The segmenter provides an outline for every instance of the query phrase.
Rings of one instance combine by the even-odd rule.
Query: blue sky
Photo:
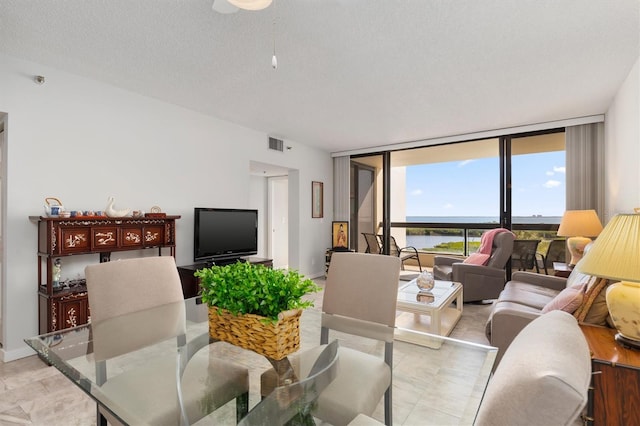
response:
[[[407,167],[406,172],[407,204],[407,216],[499,216],[499,158],[482,158],[473,160],[431,164]],[[565,151],[559,151],[512,156],[512,210],[514,216],[529,216],[533,215],[554,216],[562,216],[565,209]]]

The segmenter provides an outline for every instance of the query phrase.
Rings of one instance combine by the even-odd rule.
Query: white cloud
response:
[[[442,207],[445,209],[452,209],[454,207],[453,204],[449,203],[447,203]]]
[[[547,171],[546,174],[548,176],[553,176],[554,174],[554,172],[552,171]]]
[[[410,191],[410,195],[413,196],[420,196],[424,193],[423,192],[421,189],[418,189]]]
[[[458,167],[463,167],[475,161],[476,160],[465,160],[463,161],[459,163],[458,162]]]
[[[566,173],[566,167],[562,166],[554,166],[553,169],[554,172],[559,173]]]
[[[557,187],[561,185],[561,182],[559,181],[553,180],[549,180],[542,185],[546,188],[553,188]]]

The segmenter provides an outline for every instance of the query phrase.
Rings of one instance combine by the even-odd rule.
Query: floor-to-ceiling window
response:
[[[480,236],[485,230],[499,226],[511,227],[521,239],[536,238],[542,240],[539,251],[552,239],[565,207],[565,178],[564,132],[560,129],[532,134],[509,135],[500,137],[390,152],[389,187],[382,185],[382,155],[362,156],[352,158],[352,167],[368,167],[373,176],[371,191],[375,196],[373,227],[369,220],[371,208],[352,195],[352,222],[367,223],[367,231],[362,228],[357,232],[383,232],[382,202],[388,198],[390,206],[388,218],[390,232],[401,246],[411,245],[425,252],[441,252],[466,254],[478,248]],[[366,246],[363,242],[357,246],[360,252]],[[359,178],[352,174],[352,183]]]
[[[565,136],[564,132],[557,132],[547,134],[509,138],[511,147],[511,198],[512,226],[518,239],[540,241],[536,251],[545,253],[551,240],[556,238],[556,227],[560,222],[566,206],[566,166]]]
[[[391,153],[391,223],[438,224],[490,224],[494,226],[500,221],[501,201],[499,139],[489,139],[400,151]],[[391,232],[401,246],[412,246],[425,251],[443,251],[461,253],[465,251],[465,240],[472,248],[478,243],[482,229],[471,229],[456,225],[449,228],[410,227],[392,226]]]

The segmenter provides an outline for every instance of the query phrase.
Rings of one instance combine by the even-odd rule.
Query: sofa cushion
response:
[[[543,307],[542,312],[543,314],[554,310],[561,310],[573,314],[581,305],[584,298],[584,284],[577,284],[563,290],[553,299]]]
[[[500,347],[499,342],[504,340],[510,342],[512,339],[524,326],[520,326],[521,323],[528,323],[541,314],[539,309],[513,302],[505,301],[496,301],[493,306],[492,311],[485,325],[485,334],[491,345],[499,347],[502,351],[507,346]],[[493,334],[494,323],[496,323],[497,335]],[[497,322],[494,318],[498,318]],[[498,355],[501,357],[502,353]]]
[[[560,293],[558,291],[528,284],[523,284],[522,286],[512,285],[506,287],[499,295],[498,301],[503,302],[507,301],[535,308],[541,310]]]
[[[573,316],[563,311],[552,311],[533,320],[517,335],[503,357],[488,385],[476,418],[475,425],[569,425],[578,417],[587,402],[588,389],[591,377],[590,354],[585,338]]]

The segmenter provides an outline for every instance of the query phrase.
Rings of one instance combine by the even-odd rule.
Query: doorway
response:
[[[376,170],[375,165],[381,161],[381,155],[370,156],[370,157],[353,159],[351,163],[351,180],[350,184],[351,190],[351,203],[352,208],[350,214],[351,223],[350,240],[356,243],[351,245],[357,252],[364,252],[367,246],[363,233],[379,233],[379,225],[381,212],[378,211],[377,199]]]
[[[268,220],[270,233],[269,240],[269,250],[270,256],[273,260],[273,267],[277,269],[288,269],[288,229],[289,225],[288,210],[288,185],[289,183],[288,176],[279,176],[266,179],[268,180]]]
[[[4,200],[6,175],[5,148],[5,115],[0,112],[0,348],[3,348],[4,336],[4,312],[5,290],[5,282],[3,270],[4,254],[5,253],[3,241],[4,225],[4,207],[5,203]]]
[[[273,259],[273,268],[286,268],[290,267],[289,255],[289,170],[283,167],[259,162],[250,161],[250,173],[252,178],[262,183],[255,186],[254,192],[251,196],[252,202],[256,203],[253,207],[258,208],[260,220],[259,224],[260,240],[265,242],[260,244],[261,256]]]

